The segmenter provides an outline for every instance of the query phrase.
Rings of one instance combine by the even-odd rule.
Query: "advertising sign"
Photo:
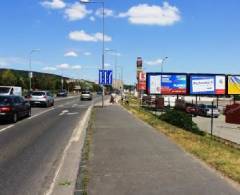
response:
[[[155,74],[148,74],[147,79],[147,90],[149,94],[153,94],[172,95],[183,95],[187,93],[187,75],[183,74],[159,74],[153,73]]]
[[[226,86],[225,77],[224,75],[190,75],[190,94],[195,95],[199,94],[208,95],[224,95]]]
[[[187,76],[185,75],[162,75],[162,87],[161,92],[162,94],[171,95],[186,94],[187,92]]]
[[[139,80],[139,81],[144,82],[146,81],[146,73],[142,72],[139,72],[139,78],[138,76]]]
[[[239,76],[235,75],[236,76],[228,76],[228,94],[231,95],[236,95],[240,94],[240,74]]]

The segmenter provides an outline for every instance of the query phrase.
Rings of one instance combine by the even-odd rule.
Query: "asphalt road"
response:
[[[32,118],[24,119],[15,124],[11,125],[8,124],[0,125],[0,195],[21,195],[44,194],[50,185],[62,153],[69,140],[74,129],[87,109],[91,105],[92,101],[79,101],[79,97],[68,98],[60,99],[56,102],[54,107],[46,108],[32,108]],[[100,99],[98,96],[93,101]]]

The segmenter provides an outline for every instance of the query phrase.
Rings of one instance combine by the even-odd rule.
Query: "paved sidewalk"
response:
[[[214,172],[200,163],[199,161],[193,158],[182,150],[165,136],[131,115],[119,106],[116,105],[103,108],[96,108],[96,117],[93,136],[93,141],[91,150],[89,167],[90,175],[90,179],[88,189],[89,195],[166,195],[170,194],[183,195],[234,195],[240,194],[235,188],[224,179]]]

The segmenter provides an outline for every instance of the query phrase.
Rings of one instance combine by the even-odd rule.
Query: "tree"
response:
[[[10,70],[5,70],[4,72],[3,70],[1,81],[1,85],[6,85],[15,86],[17,83],[17,78],[14,73]]]

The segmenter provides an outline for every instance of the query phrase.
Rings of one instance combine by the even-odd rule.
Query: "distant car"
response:
[[[219,118],[220,113],[218,108],[216,106],[201,104],[199,105],[198,106],[198,115],[202,116],[211,117],[213,114],[213,117],[217,118],[218,116]]]
[[[25,117],[30,117],[31,115],[31,107],[29,102],[24,100],[21,96],[0,96],[0,120],[3,121],[10,121],[14,123],[16,123],[18,119]]]
[[[31,105],[43,106],[47,107],[52,106],[54,106],[54,98],[52,94],[48,91],[33,91],[31,94],[30,101]]]
[[[57,97],[67,97],[68,95],[68,94],[67,90],[61,90],[57,93]]]
[[[82,100],[92,100],[92,93],[89,91],[82,91],[80,98]]]
[[[185,112],[195,117],[197,116],[198,112],[198,107],[196,105],[188,103],[186,103]]]

